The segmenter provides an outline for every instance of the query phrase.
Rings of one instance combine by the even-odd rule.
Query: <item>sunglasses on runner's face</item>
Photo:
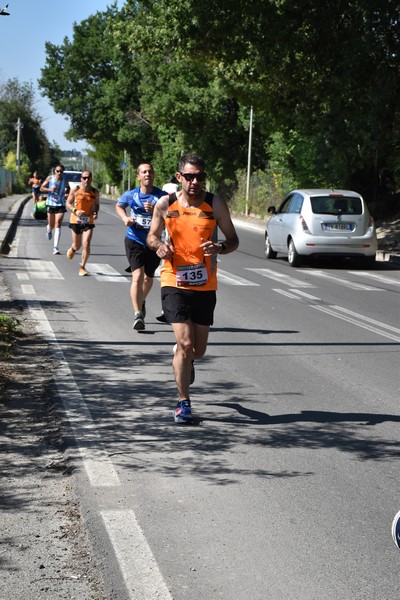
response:
[[[86,180],[90,179],[90,176],[82,176],[81,179]]]
[[[63,171],[61,170],[55,170],[55,173],[63,173]]]
[[[186,181],[191,182],[195,180],[196,178],[198,182],[204,181],[206,178],[206,174],[205,172],[201,172],[199,173],[180,173],[181,176],[185,178]]]

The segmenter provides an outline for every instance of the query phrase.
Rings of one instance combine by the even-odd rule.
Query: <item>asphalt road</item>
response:
[[[71,237],[65,222],[61,242],[62,256],[53,256],[43,223],[32,219],[26,206],[13,248],[3,270],[14,296],[27,302],[32,319],[50,344],[53,357],[59,361],[54,388],[66,415],[66,436],[71,442],[71,454],[84,515],[95,552],[101,563],[110,599],[222,600],[397,600],[399,552],[391,539],[391,520],[400,507],[398,460],[400,453],[399,421],[400,273],[399,266],[380,262],[374,271],[366,271],[355,263],[317,263],[301,269],[290,268],[284,258],[267,262],[263,255],[263,231],[239,226],[239,251],[221,258],[218,303],[207,356],[197,365],[192,405],[201,422],[197,427],[179,427],[173,423],[172,412],[176,399],[171,369],[173,338],[170,327],[154,320],[160,310],[159,287],[157,280],[147,304],[146,332],[134,332],[123,243],[124,226],[114,213],[113,203],[105,200],[94,235],[88,277],[78,277],[79,255],[69,262],[65,256]]]

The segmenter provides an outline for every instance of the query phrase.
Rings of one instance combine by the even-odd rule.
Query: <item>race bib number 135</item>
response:
[[[201,286],[206,284],[208,280],[208,276],[206,267],[204,263],[199,263],[201,264],[177,267],[176,277],[177,287],[188,286]]]

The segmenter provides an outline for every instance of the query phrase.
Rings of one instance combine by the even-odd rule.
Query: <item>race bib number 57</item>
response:
[[[200,264],[177,267],[176,277],[177,287],[188,286],[202,286],[206,284],[208,280],[208,276],[206,267],[204,263],[200,263]]]
[[[136,223],[140,226],[145,229],[149,229],[150,228],[152,216],[151,215],[147,216],[141,215],[143,214],[138,214],[136,217]]]

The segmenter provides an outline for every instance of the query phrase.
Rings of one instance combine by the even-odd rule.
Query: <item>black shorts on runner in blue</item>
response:
[[[200,325],[211,326],[213,323],[214,310],[216,305],[216,291],[205,291],[203,292],[191,290],[185,290],[169,286],[161,287],[162,308],[168,323],[181,323],[190,319],[193,322]]]
[[[143,245],[125,236],[125,246],[126,254],[130,267],[132,271],[144,267],[144,271],[147,276],[151,278],[154,277],[154,274],[160,263],[160,259],[154,251]]]

